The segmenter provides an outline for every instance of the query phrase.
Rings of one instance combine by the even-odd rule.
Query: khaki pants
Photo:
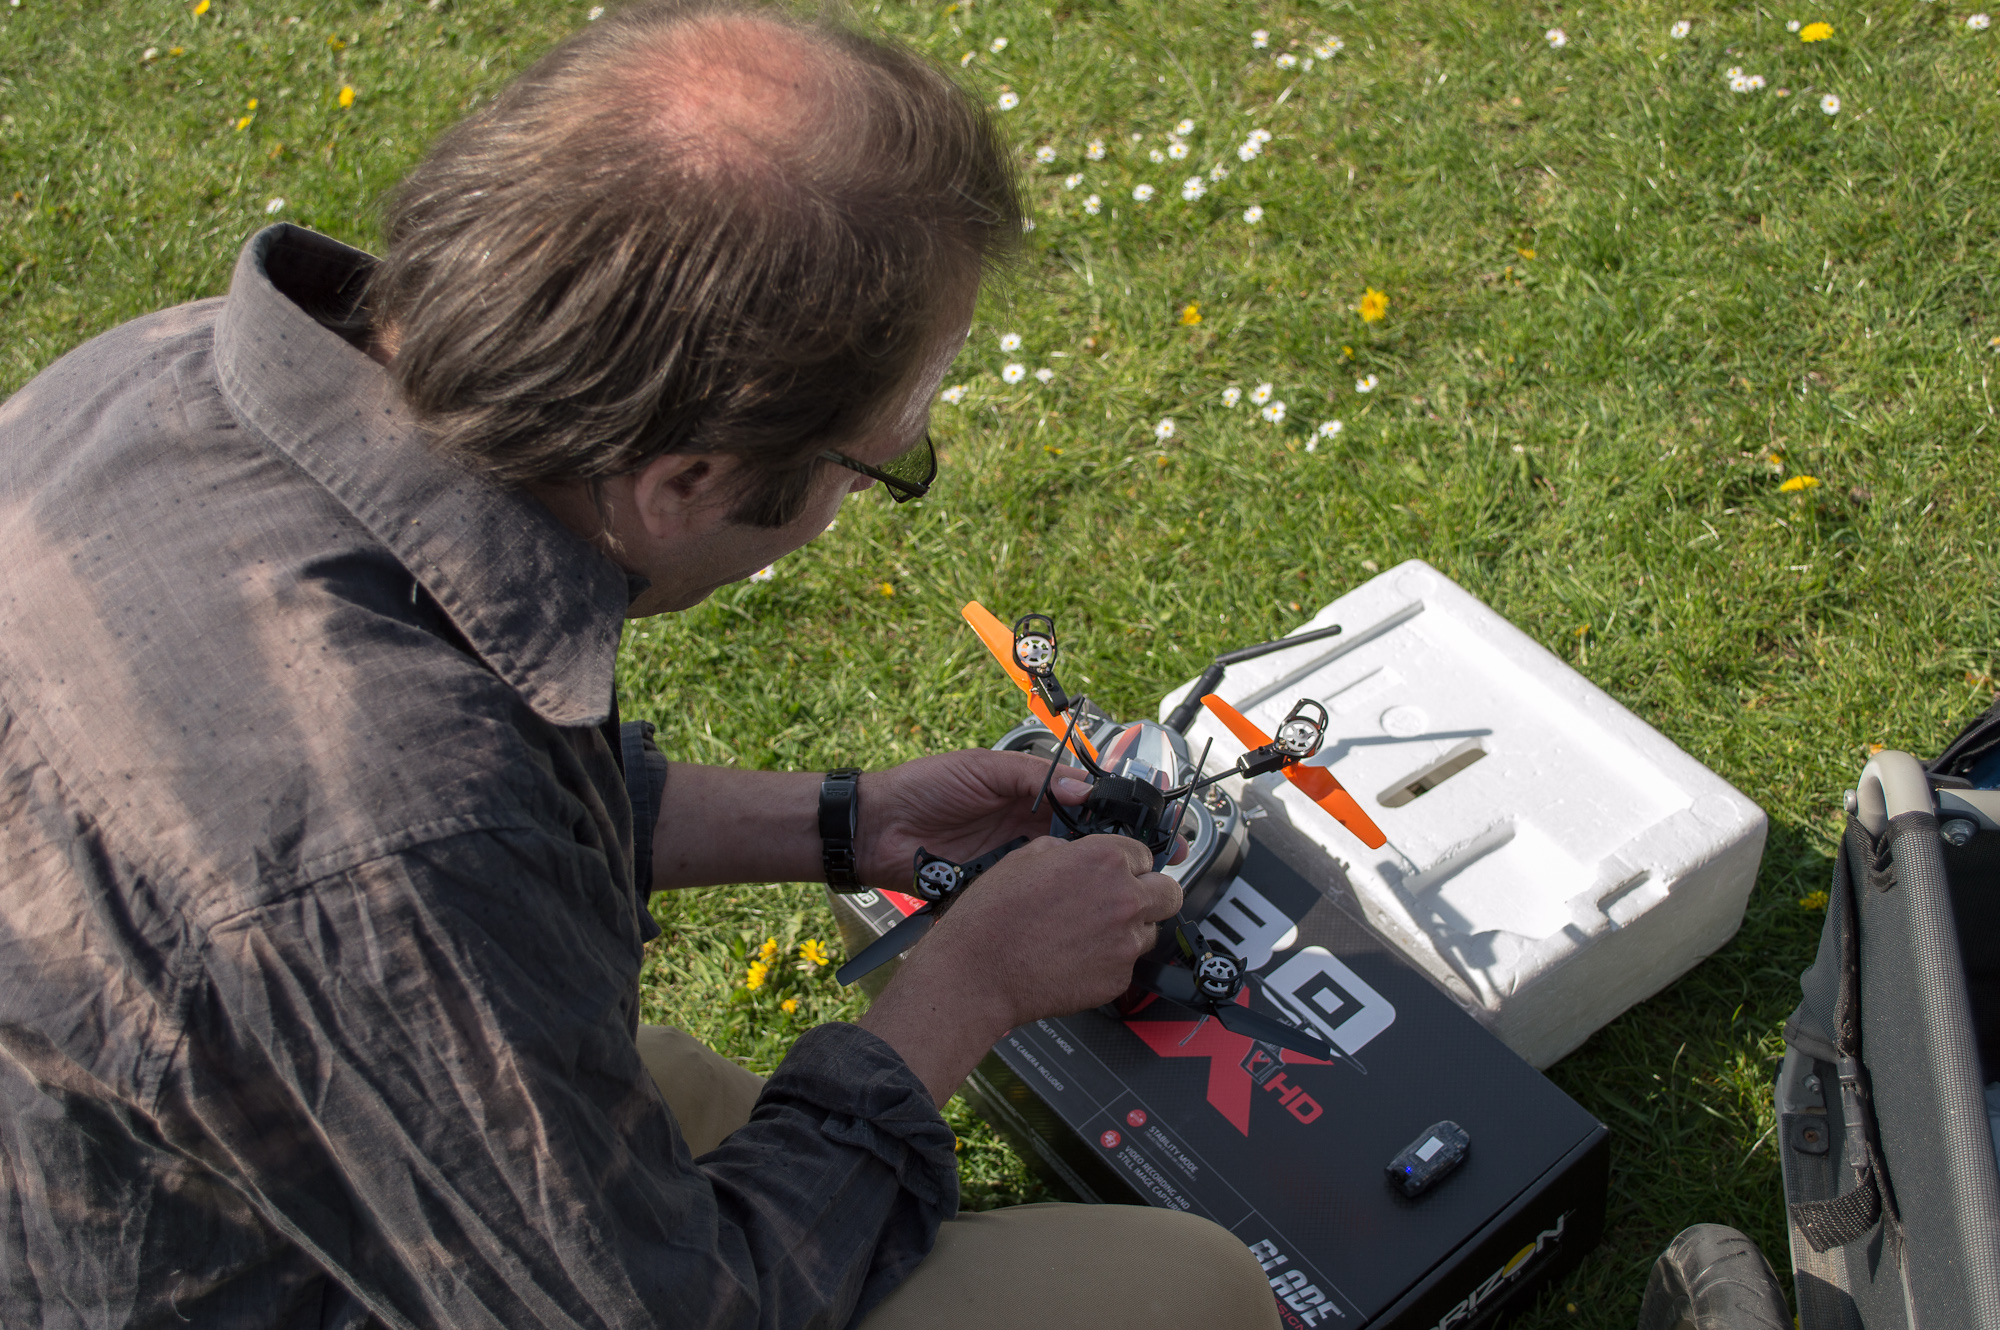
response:
[[[1271,1289],[1257,1262],[1227,1230],[1194,1215],[1143,1206],[1037,1204],[960,1215],[942,1224],[934,1250],[908,1279],[866,1318],[862,1330],[984,1330],[1033,1325],[1038,1330],[1110,1330],[1184,1325],[1209,1330],[1269,1330],[1279,1324]],[[677,1029],[641,1025],[637,1048],[696,1156],[706,1152],[747,1121],[764,1079],[742,1069]]]

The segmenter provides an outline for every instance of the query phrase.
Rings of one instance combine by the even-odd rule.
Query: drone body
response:
[[[1359,1064],[1311,1031],[1258,1012],[1239,998],[1262,991],[1260,983],[1232,954],[1206,937],[1199,925],[1234,876],[1247,847],[1247,826],[1234,800],[1218,784],[1223,778],[1282,772],[1372,846],[1383,844],[1382,834],[1326,770],[1299,765],[1317,753],[1329,722],[1324,706],[1306,699],[1294,706],[1272,739],[1213,693],[1200,698],[1250,750],[1227,769],[1205,776],[1206,751],[1192,762],[1182,730],[1194,711],[1185,707],[1166,725],[1144,720],[1119,725],[1064,689],[1053,672],[1060,651],[1052,618],[1026,614],[1010,630],[975,601],[963,613],[1001,665],[1024,691],[1035,719],[1011,731],[996,748],[1034,752],[1051,760],[1042,796],[1059,768],[1090,782],[1090,791],[1074,809],[1049,800],[1052,835],[1068,839],[1111,833],[1138,840],[1150,850],[1155,868],[1177,878],[1183,889],[1182,908],[1162,927],[1159,944],[1135,965],[1133,987],[1116,1006],[1125,1009],[1158,997],[1215,1018],[1232,1031],[1321,1059]],[[1016,841],[960,866],[920,850],[916,857],[913,892],[927,903],[842,967],[837,977],[847,984],[908,948],[976,877],[1026,841]],[[1237,653],[1238,659],[1339,632],[1335,628]],[[1202,680],[1205,687],[1219,681],[1221,660]],[[1171,862],[1179,841],[1187,850],[1179,865]]]

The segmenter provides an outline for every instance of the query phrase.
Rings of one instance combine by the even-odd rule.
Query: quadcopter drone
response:
[[[1051,760],[1037,804],[1048,799],[1052,834],[1066,839],[1113,833],[1140,841],[1153,856],[1155,870],[1177,877],[1183,889],[1182,908],[1162,926],[1160,943],[1135,965],[1133,986],[1116,1007],[1126,1013],[1154,996],[1187,1008],[1238,1034],[1327,1061],[1359,1062],[1311,1031],[1251,1009],[1251,994],[1262,994],[1261,983],[1227,947],[1205,934],[1198,922],[1218,900],[1247,850],[1247,825],[1234,800],[1218,786],[1223,779],[1281,773],[1372,849],[1387,839],[1339,782],[1324,767],[1304,766],[1323,744],[1330,716],[1317,700],[1298,700],[1271,737],[1213,692],[1227,664],[1338,634],[1338,625],[1219,656],[1165,724],[1143,720],[1119,725],[1064,689],[1054,671],[1060,652],[1053,619],[1038,613],[1023,615],[1011,629],[975,601],[961,612],[1026,697],[1033,720],[1008,733],[996,747],[1034,752]],[[924,904],[838,970],[840,982],[851,983],[914,945],[972,882],[1028,840],[1024,836],[961,864],[919,849],[915,857],[912,892]],[[1207,748],[1191,762],[1184,733],[1200,705],[1209,709],[1249,751],[1230,766],[1205,776]],[[1064,767],[1090,780],[1090,791],[1074,810],[1049,799],[1049,784]],[[1180,864],[1170,864],[1178,841],[1189,851]]]

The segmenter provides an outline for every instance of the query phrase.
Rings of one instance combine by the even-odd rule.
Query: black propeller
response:
[[[836,979],[847,986],[915,945],[964,889],[1011,852],[1029,843],[1029,837],[1019,837],[962,865],[919,848],[914,858],[912,893],[927,902],[835,971]]]

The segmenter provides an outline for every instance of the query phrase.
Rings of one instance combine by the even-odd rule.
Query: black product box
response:
[[[1202,926],[1227,942],[1284,1001],[1293,1022],[1308,1021],[1347,1055],[1330,1065],[1247,1038],[1157,999],[1120,1020],[1095,1010],[1014,1030],[984,1060],[965,1088],[969,1099],[1052,1185],[1084,1201],[1147,1204],[1192,1211],[1229,1228],[1263,1261],[1286,1326],[1421,1330],[1490,1326],[1575,1266],[1602,1236],[1608,1181],[1607,1130],[1439,991],[1338,904],[1339,883],[1322,892],[1304,874],[1326,881],[1328,871],[1256,834],[1239,875]],[[1385,1168],[1445,1119],[1470,1135],[1464,1162],[1413,1200],[1391,1184]],[[832,898],[851,955],[919,906],[913,897],[873,892]]]

